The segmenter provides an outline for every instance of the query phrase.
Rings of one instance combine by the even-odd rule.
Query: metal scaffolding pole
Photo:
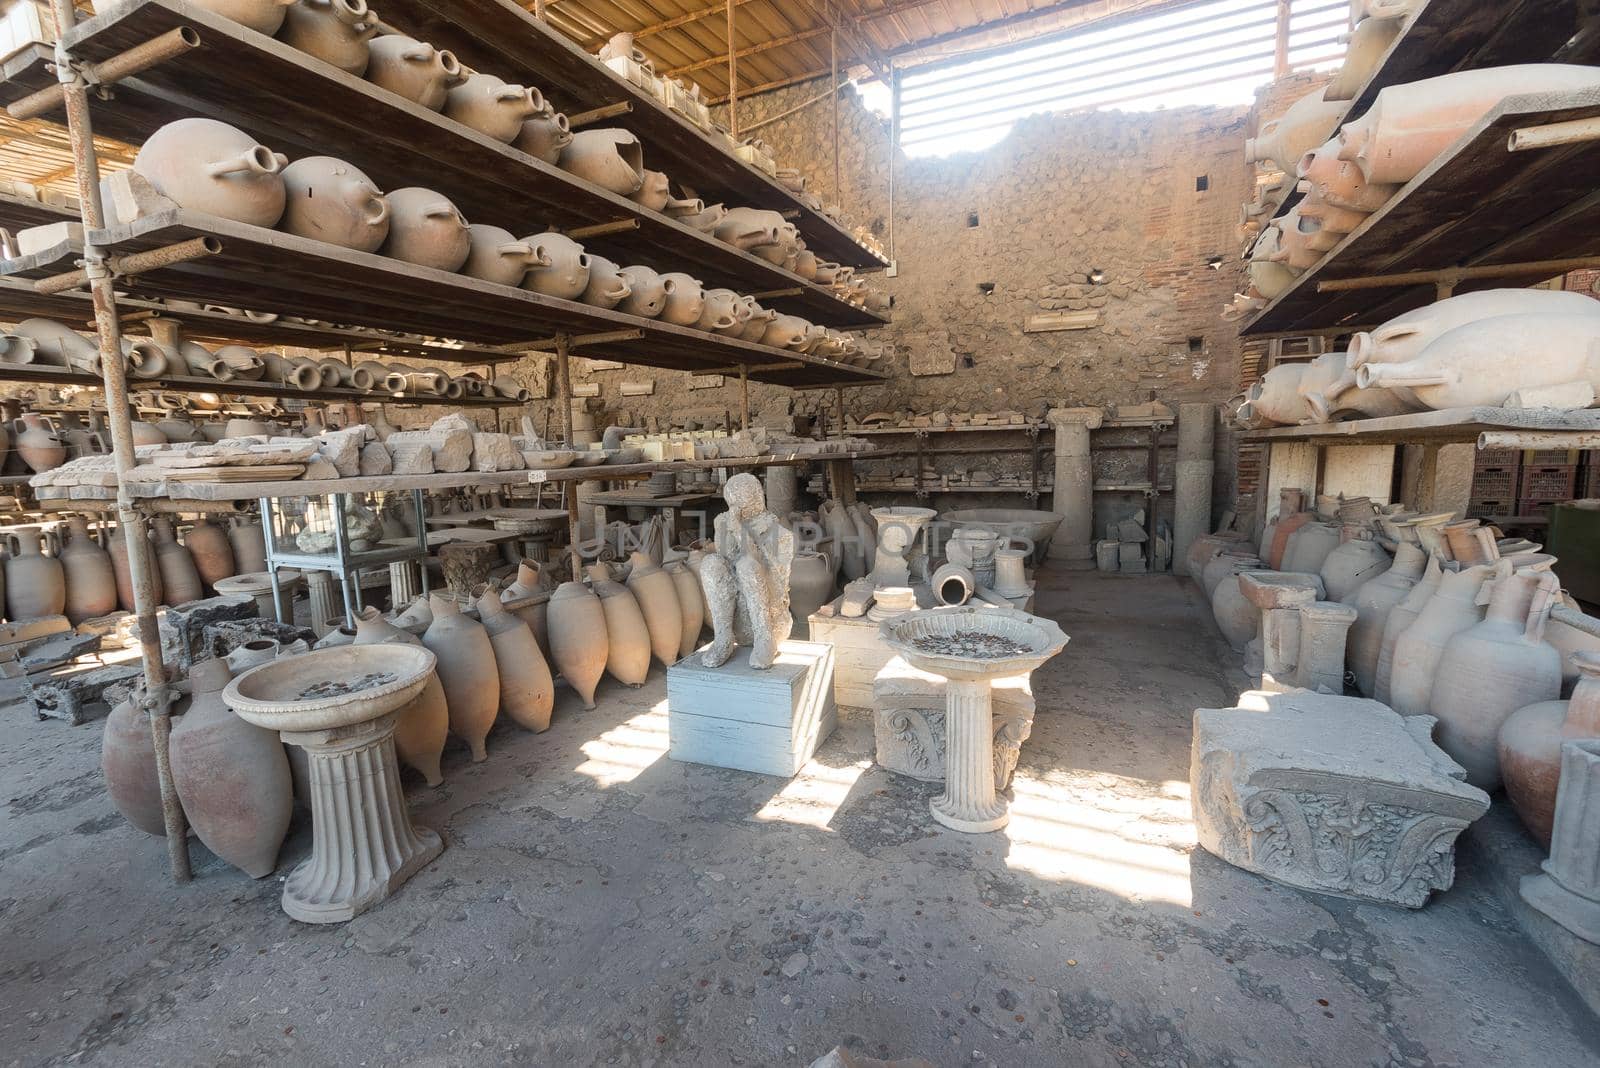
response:
[[[728,101],[729,133],[736,140],[739,133],[738,112],[738,90],[737,51],[735,45],[735,0],[726,0],[726,24],[729,92]]]

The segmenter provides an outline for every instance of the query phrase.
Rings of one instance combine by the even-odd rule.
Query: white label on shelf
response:
[[[529,472],[529,484],[537,484],[546,482],[548,478],[548,473],[544,470],[533,470]]]

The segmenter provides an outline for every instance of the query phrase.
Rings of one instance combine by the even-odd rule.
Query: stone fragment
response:
[[[25,688],[38,717],[61,719],[72,725],[78,725],[104,716],[115,699],[108,695],[108,691],[132,685],[143,677],[143,669],[138,660],[79,672],[60,673],[26,681]]]
[[[257,618],[257,605],[251,596],[215,597],[191,602],[180,607],[167,607],[160,620],[160,626],[163,655],[168,663],[175,663],[186,672],[193,663],[206,655],[205,632],[208,627],[223,622]]]
[[[393,439],[399,435],[395,434],[385,443],[391,455],[392,461],[392,473],[398,475],[424,475],[434,473],[433,453],[428,444],[422,442],[410,443],[396,443]]]
[[[362,447],[359,459],[359,475],[368,477],[386,475],[392,473],[394,464],[389,450],[382,442],[372,441]],[[431,465],[431,450],[429,450],[428,457]]]
[[[472,469],[481,472],[521,471],[525,466],[520,452],[515,446],[509,434],[479,432],[473,435],[473,452]]]
[[[472,464],[473,434],[470,430],[448,429],[434,429],[426,431],[404,431],[391,434],[387,443],[392,450],[401,445],[422,444],[428,446],[433,452],[433,470],[442,473],[457,473],[469,470]]]
[[[460,412],[454,412],[438,419],[431,425],[430,430],[437,432],[460,432],[473,433],[478,429],[473,422]]]
[[[796,952],[785,959],[781,967],[782,974],[788,978],[794,978],[804,972],[809,963],[809,957],[803,952]]]
[[[810,1064],[809,1068],[934,1068],[932,1062],[919,1058],[899,1059],[888,1061],[855,1053],[840,1045]]]
[[[362,447],[370,430],[364,423],[348,429],[328,432],[317,436],[318,455],[336,468],[340,477],[354,477],[360,474],[360,456]]]
[[[869,578],[862,578],[846,584],[839,600],[839,614],[847,618],[858,618],[866,614],[874,599],[876,584]]]
[[[305,480],[326,480],[339,479],[341,475],[337,467],[319,454],[311,459],[306,465],[301,477]]]
[[[1303,889],[1420,909],[1434,890],[1448,890],[1454,879],[1453,853],[1456,836],[1489,808],[1489,796],[1464,781],[1465,770],[1432,742],[1433,716],[1402,717],[1377,701],[1296,690],[1284,693],[1246,691],[1235,708],[1195,710],[1190,785],[1198,841],[1210,852],[1236,866]]]

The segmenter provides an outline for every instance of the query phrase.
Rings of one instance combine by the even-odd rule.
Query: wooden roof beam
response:
[[[814,11],[850,45],[859,60],[866,65],[873,75],[886,85],[891,84],[892,61],[873,42],[857,31],[853,19],[860,14],[852,0],[847,0],[850,18],[841,18],[831,0],[805,0],[806,5]]]
[[[822,26],[780,37],[738,50],[735,55],[740,59],[824,35],[830,32],[830,27]],[[666,76],[671,77],[724,65],[729,58],[726,52],[699,61],[662,72]]]
[[[726,12],[727,4],[723,2],[696,9],[662,21],[646,25],[634,30],[625,30],[620,32],[631,32],[636,39],[656,35],[715,15],[722,16]],[[590,50],[605,43],[610,37],[595,36],[583,42],[583,46]],[[733,5],[738,8],[755,0],[733,0]]]

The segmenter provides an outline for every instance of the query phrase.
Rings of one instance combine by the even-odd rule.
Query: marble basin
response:
[[[880,633],[893,650],[915,668],[955,680],[980,681],[1028,674],[1061,651],[1070,639],[1054,621],[1017,610],[988,605],[930,609],[906,613],[880,623]],[[915,643],[922,638],[944,638],[974,633],[1008,640],[1023,648],[1024,652],[1002,656],[980,656],[933,652],[921,648]]]
[[[243,719],[266,729],[293,732],[326,731],[368,722],[405,705],[422,691],[435,665],[435,654],[420,646],[395,644],[333,647],[275,660],[252,669],[233,679],[224,692],[224,700]],[[300,696],[319,687],[344,691],[322,696]],[[372,684],[346,690],[373,676]]]
[[[546,449],[542,450],[524,450],[522,454],[524,461],[530,469],[541,470],[552,470],[564,468],[573,464],[578,454],[572,450],[560,449]]]
[[[1022,509],[966,509],[941,512],[939,518],[957,528],[972,527],[990,530],[1007,538],[1027,538],[1034,561],[1041,560],[1052,538],[1065,517],[1059,513]]]

